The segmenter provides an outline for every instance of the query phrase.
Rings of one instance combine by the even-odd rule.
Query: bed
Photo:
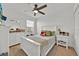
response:
[[[53,36],[42,36],[38,35],[34,35],[32,36],[22,36],[21,39],[21,49],[29,56],[46,56],[51,49],[51,47],[52,49],[55,44],[55,35]]]

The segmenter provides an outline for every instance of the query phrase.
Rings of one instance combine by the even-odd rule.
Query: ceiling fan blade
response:
[[[36,9],[40,10],[48,6],[46,5],[44,5],[42,6]]]
[[[36,16],[36,13],[34,11],[34,16]]]
[[[44,15],[46,14],[40,11],[37,11],[40,13]]]

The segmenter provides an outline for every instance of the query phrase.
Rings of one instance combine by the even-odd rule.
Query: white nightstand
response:
[[[57,47],[58,45],[65,46],[67,50],[68,48],[69,36],[59,35],[56,36],[57,42]]]

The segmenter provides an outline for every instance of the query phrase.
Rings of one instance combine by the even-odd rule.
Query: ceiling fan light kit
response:
[[[36,10],[34,10],[34,13],[38,13],[38,11]]]

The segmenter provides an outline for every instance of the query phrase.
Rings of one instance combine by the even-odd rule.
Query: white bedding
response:
[[[38,56],[43,55],[47,55],[47,54],[54,45],[55,43],[55,36],[44,37],[42,36],[37,35],[33,36],[27,36],[29,37],[23,36],[21,39],[21,47],[26,53],[27,54],[31,56]]]
[[[25,37],[30,40],[30,38],[33,43],[33,41],[39,43],[39,45],[46,45],[47,44],[47,40],[42,38],[39,36],[27,36],[29,37]]]

